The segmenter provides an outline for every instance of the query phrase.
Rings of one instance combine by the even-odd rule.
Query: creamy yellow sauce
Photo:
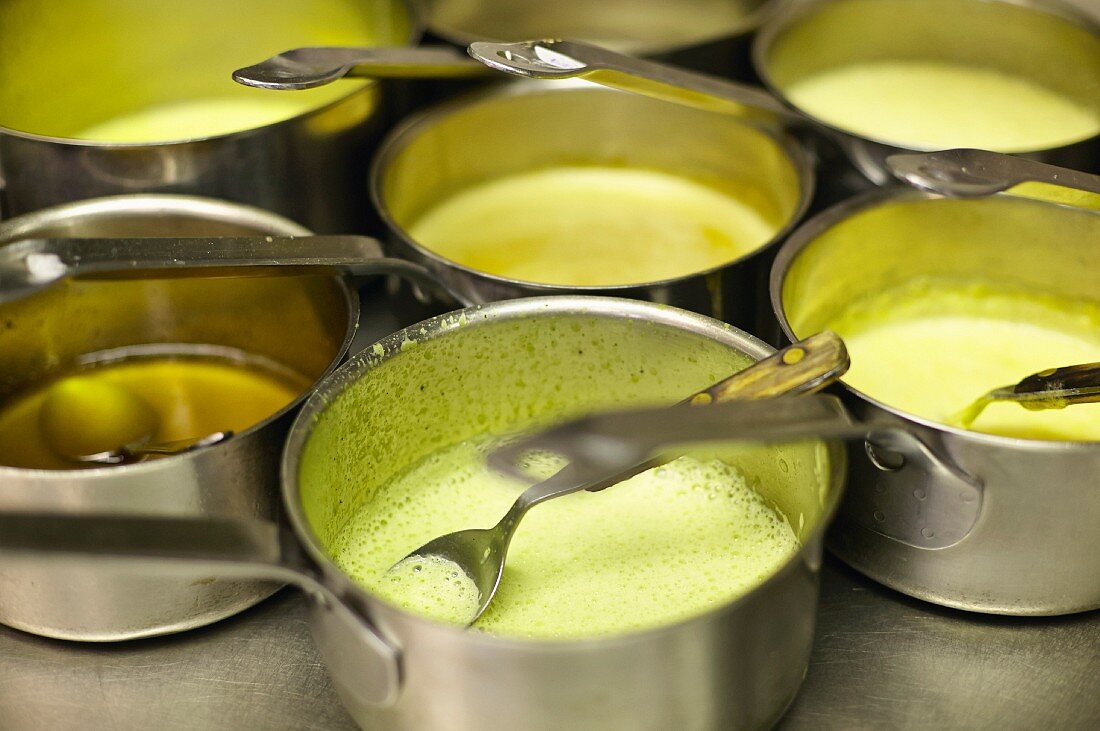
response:
[[[554,167],[495,179],[460,192],[426,211],[409,229],[410,236],[424,247],[467,267],[495,275],[537,283],[578,286],[605,286],[656,281],[706,270],[749,253],[769,241],[779,228],[753,207],[720,190],[683,177],[652,170],[599,167]]]
[[[499,592],[475,628],[498,635],[547,639],[568,639],[618,634],[667,624],[705,612],[755,588],[796,553],[800,545],[790,525],[749,486],[740,471],[719,461],[684,457],[598,493],[583,492],[550,501],[533,509],[521,524],[512,544]],[[495,525],[526,485],[499,475],[486,465],[486,455],[498,441],[485,437],[463,442],[430,455],[383,486],[361,507],[331,546],[337,564],[365,586],[408,610],[439,620],[462,624],[471,603],[471,584],[460,580],[448,564],[427,566],[421,573],[395,577],[388,569],[414,549],[447,532]],[[537,462],[531,466],[533,477],[547,476],[555,470],[551,462]],[[428,590],[423,579],[435,574]]]
[[[73,138],[106,142],[135,143],[190,139],[230,133],[286,120],[310,110],[316,105],[313,99],[296,98],[293,93],[266,92],[250,98],[214,97],[188,100],[150,106],[111,118],[76,132]]]
[[[857,301],[828,325],[845,339],[853,362],[843,381],[867,395],[906,412],[958,427],[958,414],[990,389],[1013,384],[1029,375],[1048,368],[1100,361],[1100,305],[1001,290],[978,284],[967,285],[922,280]],[[972,430],[1012,437],[1053,440],[1100,440],[1100,404],[1075,405],[1059,410],[1032,411],[1012,403],[993,403],[968,427]]]
[[[1053,148],[1083,140],[1100,133],[1100,105],[1089,106],[1031,80],[990,69],[944,62],[914,61],[874,61],[831,68],[799,80],[784,91],[797,107],[832,125],[868,138],[918,149],[973,147],[1002,152],[1016,152]]]
[[[183,355],[140,357],[86,367],[45,379],[0,406],[0,465],[39,469],[74,469],[93,466],[72,461],[71,457],[116,449],[142,437],[151,443],[198,438],[220,431],[242,431],[270,417],[298,397],[309,385],[306,379],[286,370],[277,371],[229,359]]]

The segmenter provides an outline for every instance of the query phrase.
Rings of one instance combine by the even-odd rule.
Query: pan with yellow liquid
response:
[[[759,283],[777,244],[808,208],[814,184],[810,158],[797,141],[781,132],[727,115],[678,106],[580,83],[517,83],[438,106],[406,122],[385,141],[370,175],[373,200],[390,230],[393,251],[427,266],[455,291],[475,302],[548,294],[601,294],[656,301],[707,314],[753,330],[762,307]]]
[[[0,510],[270,519],[276,514],[277,454],[296,407],[314,382],[336,364],[348,347],[358,319],[357,297],[343,278],[328,271],[321,275],[265,277],[248,276],[70,279],[0,307]],[[214,572],[182,578],[148,570],[121,572],[98,563],[23,564],[7,561],[0,568],[0,623],[41,635],[85,641],[113,641],[183,630],[216,621],[254,604],[275,590],[275,583],[236,580]],[[119,196],[66,205],[15,218],[0,224],[0,242],[36,237],[213,236],[304,236],[310,231],[274,214],[221,201],[181,196]],[[203,438],[215,432],[234,432],[230,438],[181,454],[109,464],[87,464],[80,456],[137,443],[140,447]]]
[[[361,221],[362,169],[381,126],[379,85],[352,79],[323,89],[276,95],[234,84],[230,72],[254,59],[304,45],[406,46],[418,35],[405,3],[398,0],[321,0],[304,4],[290,0],[246,0],[229,4],[212,0],[118,0],[106,3],[93,0],[12,0],[0,4],[0,45],[6,52],[0,75],[0,175],[5,179],[6,217],[81,198],[129,192],[172,192],[217,196],[265,207],[324,232],[345,232]]]
[[[853,412],[867,422],[904,426],[920,442],[902,449],[870,439],[853,453],[849,492],[829,546],[864,574],[911,595],[961,609],[1008,614],[1060,614],[1100,608],[1100,541],[1096,475],[1100,473],[1100,403],[1084,403],[1062,409],[1030,410],[1013,403],[991,403],[969,424],[957,419],[961,411],[991,389],[1053,367],[1100,362],[1100,295],[1095,274],[1100,268],[1100,212],[1023,196],[1023,186],[1008,193],[956,199],[904,190],[870,193],[834,207],[807,222],[781,250],[772,273],[771,298],[782,328],[792,338],[828,327],[838,332],[848,345],[853,365],[843,380]],[[922,474],[922,453],[930,450],[948,458],[980,487],[970,495],[915,483]],[[970,172],[959,180],[980,194],[995,156],[958,153]],[[967,515],[971,528],[951,542],[942,536]],[[1048,166],[1019,160],[1026,178],[1051,172]],[[914,170],[912,181],[934,187],[937,179]],[[944,174],[940,186],[955,191],[953,174]],[[938,165],[955,152],[923,156]],[[1083,176],[1083,186],[1096,186],[1095,176]]]

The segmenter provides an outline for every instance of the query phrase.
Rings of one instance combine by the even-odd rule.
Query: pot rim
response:
[[[567,285],[542,283],[502,276],[469,267],[445,257],[415,240],[394,218],[382,192],[382,179],[397,157],[425,130],[453,115],[496,99],[534,95],[585,92],[631,96],[628,92],[607,88],[579,79],[552,82],[508,81],[435,104],[404,119],[387,134],[378,147],[369,167],[369,193],[371,201],[389,233],[433,264],[494,283],[536,292],[540,295],[609,293],[624,295],[639,289],[673,286],[683,282],[721,272],[777,248],[805,218],[816,192],[816,173],[814,160],[806,147],[780,128],[729,116],[730,124],[742,124],[762,134],[775,143],[791,163],[799,182],[799,199],[794,209],[782,225],[768,240],[744,254],[709,268],[666,279],[607,285]]]
[[[631,45],[630,55],[646,57],[658,56],[688,50],[717,42],[733,40],[747,36],[756,30],[774,13],[777,6],[781,4],[781,0],[760,0],[756,7],[731,26],[723,26],[706,34],[693,37],[690,41],[675,43],[664,41]],[[427,7],[429,0],[408,0],[420,26],[431,35],[454,45],[465,47],[476,41],[503,41],[515,39],[497,39],[465,32],[441,23],[432,22]]]
[[[798,338],[790,324],[782,300],[782,290],[788,272],[803,250],[817,240],[823,233],[839,223],[853,218],[858,214],[887,204],[928,200],[958,200],[935,194],[900,187],[869,190],[840,202],[809,218],[791,235],[778,252],[769,276],[769,296],[773,312],[786,338],[792,342]],[[1076,452],[1100,450],[1100,441],[1043,440],[1004,436],[968,430],[948,425],[895,408],[849,385],[842,376],[837,385],[854,397],[887,413],[901,422],[958,439],[965,439],[998,448],[1021,449],[1038,452]],[[1002,193],[976,200],[998,199],[1012,201],[1016,204],[1048,207],[1054,210],[1067,209],[1087,215],[1100,215],[1100,212],[1065,204]]]
[[[286,126],[319,116],[357,96],[379,87],[379,81],[370,79],[343,79],[342,83],[353,86],[348,92],[318,106],[307,109],[293,116],[264,124],[221,133],[173,139],[139,142],[101,141],[42,134],[16,129],[0,124],[0,135],[9,135],[29,141],[62,145],[80,148],[132,150],[183,146],[190,144],[212,142],[249,137],[281,127]],[[408,20],[408,31],[401,47],[416,47],[424,35],[424,27],[412,4],[416,0],[392,0],[393,6],[403,8]]]
[[[211,220],[234,221],[272,232],[295,236],[311,235],[311,231],[290,219],[258,207],[209,197],[174,194],[126,194],[87,199],[61,204],[25,214],[0,222],[0,245],[30,233],[30,228],[86,212],[194,212],[207,214]],[[173,468],[182,460],[199,453],[221,449],[233,441],[252,435],[297,409],[329,374],[336,370],[348,351],[358,329],[360,304],[358,293],[348,276],[340,274],[330,277],[336,281],[343,296],[347,320],[344,338],[326,369],[283,408],[261,421],[235,433],[229,439],[195,450],[148,461],[75,470],[55,470],[14,467],[0,464],[0,483],[6,477],[31,477],[48,482],[66,483],[76,476],[83,480],[107,480],[116,475],[150,473]]]
[[[791,557],[755,588],[707,611],[670,623],[614,635],[559,640],[505,636],[474,632],[408,612],[366,590],[331,559],[306,518],[298,482],[300,459],[320,415],[346,392],[347,388],[402,352],[404,343],[429,340],[456,329],[503,320],[550,315],[587,314],[646,320],[671,326],[717,341],[757,360],[776,352],[774,348],[744,331],[714,319],[671,306],[619,298],[575,295],[507,300],[474,306],[439,315],[390,334],[348,359],[345,363],[316,388],[295,419],[283,449],[280,473],[282,503],[286,518],[300,544],[326,577],[338,577],[343,591],[350,593],[372,613],[378,610],[411,623],[502,649],[562,653],[591,648],[625,646],[661,635],[678,632],[695,623],[713,620],[718,615],[733,612],[768,588],[781,581],[803,563],[816,564],[811,552],[821,550],[825,531],[837,513],[845,485],[842,449],[829,445],[829,472],[835,485],[825,497],[821,517]],[[374,630],[391,635],[376,625]]]
[[[840,138],[872,142],[898,151],[928,152],[943,149],[935,146],[909,146],[891,140],[861,135],[823,120],[792,102],[771,74],[768,57],[777,39],[785,32],[803,21],[834,0],[803,0],[800,5],[787,4],[781,12],[770,13],[754,37],[751,50],[751,62],[764,87],[783,104],[802,115],[818,127]],[[1009,5],[1058,18],[1078,27],[1100,40],[1100,22],[1082,10],[1064,0],[957,0],[961,2]],[[1100,139],[1100,130],[1093,135],[1055,147],[1015,150],[1008,154],[1027,156],[1059,152]]]

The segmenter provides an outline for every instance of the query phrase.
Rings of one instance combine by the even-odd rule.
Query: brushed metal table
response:
[[[808,675],[798,699],[778,727],[783,730],[914,729],[1100,729],[1100,613],[1046,620],[981,617],[927,605],[881,588],[831,559],[825,563],[817,638]],[[304,598],[287,589],[251,610],[210,627],[168,638],[97,647],[48,640],[0,628],[0,730],[9,731],[88,729],[180,731],[226,729],[352,731],[356,728],[339,704],[309,636]]]
[[[915,729],[1100,730],[1100,612],[1053,619],[1019,619],[966,614],[913,600],[880,586],[829,558],[824,565],[816,642],[807,678],[799,697],[779,725],[781,730]],[[213,626],[170,637],[106,645],[91,645],[49,640],[0,627],[0,731],[81,730],[143,731],[284,730],[351,731],[356,728],[338,701],[308,632],[306,600],[286,589],[256,607]],[[356,349],[427,314],[412,307],[387,307],[376,289],[364,296],[364,312]]]

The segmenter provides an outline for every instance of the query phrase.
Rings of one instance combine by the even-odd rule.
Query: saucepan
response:
[[[0,177],[3,181],[3,215],[11,216],[57,204],[102,195],[149,192],[210,195],[255,205],[294,218],[323,233],[344,233],[364,226],[364,171],[385,118],[379,85],[361,80],[278,99],[231,83],[230,71],[246,62],[297,45],[406,46],[415,42],[419,32],[401,0],[325,0],[304,5],[287,0],[225,4],[211,0],[184,2],[129,0],[108,3],[80,0],[44,4],[29,0],[15,0],[0,7],[0,44],[5,50],[4,71],[0,77]]]
[[[815,188],[811,156],[797,140],[777,130],[725,115],[679,106],[568,80],[557,84],[520,83],[501,86],[428,109],[402,124],[383,143],[371,169],[371,196],[389,231],[389,252],[422,264],[455,291],[474,303],[548,294],[600,294],[655,301],[707,314],[756,332],[758,320],[772,318],[761,296],[775,249],[808,209]],[[651,213],[674,199],[704,210],[714,197],[745,212],[752,226],[716,217],[704,221],[678,209]],[[496,212],[469,214],[475,217],[457,224],[444,222],[462,210],[477,211],[488,185],[494,190]],[[576,185],[593,189],[588,198],[626,189],[626,200],[610,197],[594,215],[590,201],[574,192]],[[627,201],[654,186],[670,191],[663,199],[627,206]],[[590,228],[562,229],[561,218],[598,215]],[[537,183],[556,175],[574,180],[567,186]],[[685,221],[676,237],[663,230]]]
[[[964,429],[940,413],[927,413],[925,400],[888,387],[887,380],[859,370],[862,358],[877,358],[869,368],[900,383],[916,374],[921,395],[947,393],[967,372],[994,379],[1005,352],[1038,359],[1035,369],[1065,365],[1054,358],[1050,331],[1084,346],[1095,340],[1100,256],[1100,178],[1006,156],[970,151],[897,158],[896,165],[911,182],[955,197],[903,188],[868,193],[827,210],[803,225],[781,249],[772,272],[771,298],[778,321],[790,339],[832,326],[848,341],[854,367],[842,382],[850,410],[862,420],[905,428],[923,444],[917,453],[869,441],[851,452],[850,487],[828,545],[855,568],[886,585],[925,600],[972,611],[1026,615],[1062,614],[1100,608],[1100,541],[1096,475],[1100,469],[1100,445],[1094,432],[1068,433],[1060,420],[1095,417],[1095,405],[1073,406],[1027,428],[993,425],[987,431]],[[925,486],[925,450],[934,450],[973,482],[966,491],[933,482]],[[923,326],[926,349],[915,354],[903,349],[903,339],[919,332]],[[889,312],[898,312],[893,331],[878,329]],[[1056,185],[1075,185],[1092,193],[1058,191]],[[986,343],[981,352],[959,352],[976,342]],[[1085,350],[1080,362],[1098,361]],[[1024,418],[1009,411],[1002,418]]]
[[[552,640],[501,636],[442,624],[405,611],[358,585],[333,559],[336,537],[380,486],[439,449],[486,432],[501,434],[615,405],[671,403],[774,351],[753,337],[711,319],[669,307],[612,298],[554,297],[499,302],[437,317],[382,339],[326,378],[296,420],[283,456],[283,498],[290,531],[260,521],[166,520],[102,516],[35,518],[21,528],[9,512],[0,538],[12,563],[49,560],[25,550],[46,547],[64,552],[62,563],[110,562],[120,554],[166,570],[221,573],[295,583],[314,599],[311,628],[342,700],[362,728],[525,728],[594,727],[760,728],[774,722],[794,696],[805,672],[812,638],[823,530],[839,498],[844,472],[843,451],[817,441],[739,448],[723,457],[737,466],[760,496],[785,514],[801,545],[774,573],[739,598],[719,603],[696,616],[654,628],[601,637]]]
[[[324,273],[273,277],[244,276],[75,279],[0,306],[0,403],[15,405],[25,392],[61,373],[127,358],[177,354],[245,357],[296,385],[282,408],[226,439],[162,459],[82,469],[43,468],[39,462],[21,462],[25,467],[0,466],[0,505],[7,510],[63,509],[74,512],[108,512],[121,515],[196,516],[273,520],[278,514],[276,491],[279,453],[295,412],[315,383],[342,361],[358,325],[359,303],[350,280],[329,270]],[[106,566],[27,568],[6,564],[0,570],[0,622],[37,634],[68,639],[107,641],[167,633],[206,624],[250,606],[273,592],[276,584],[234,580],[214,574],[183,582],[154,572],[116,572]],[[144,195],[108,197],[55,207],[11,219],[0,226],[0,245],[28,238],[73,237],[302,236],[310,232],[289,220],[255,208],[189,196]],[[373,257],[365,249],[363,267],[387,269],[376,244]],[[97,424],[85,423],[78,429],[95,430]],[[180,383],[165,388],[198,388]]]

